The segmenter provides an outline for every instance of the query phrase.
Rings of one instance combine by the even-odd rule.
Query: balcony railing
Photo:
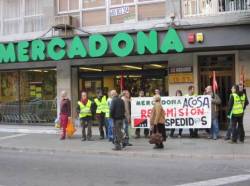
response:
[[[250,0],[182,0],[182,5],[183,15],[184,17],[193,16],[202,16],[202,15],[206,16],[227,13],[244,12],[249,11],[250,13]]]

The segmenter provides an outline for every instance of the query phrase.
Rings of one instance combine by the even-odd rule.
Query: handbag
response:
[[[161,133],[159,133],[158,128],[156,125],[156,133],[152,133],[150,136],[149,143],[152,144],[161,144],[163,141],[163,137]]]

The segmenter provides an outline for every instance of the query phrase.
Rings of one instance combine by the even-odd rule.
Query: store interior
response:
[[[145,96],[152,96],[155,89],[159,89],[162,95],[168,95],[167,63],[155,63],[153,64],[142,64],[144,65],[139,64],[133,65],[135,64],[104,66],[83,66],[79,67],[79,92],[83,91],[87,91],[88,95],[92,98],[96,96],[96,92],[101,88],[106,93],[112,89],[116,89],[119,93],[123,90],[129,90],[132,96],[138,96],[140,90],[143,90],[145,92]]]

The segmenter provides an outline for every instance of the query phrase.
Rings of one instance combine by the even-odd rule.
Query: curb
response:
[[[12,147],[0,146],[0,150],[7,150],[23,152],[32,152],[37,153],[41,152],[46,153],[55,153],[53,154],[62,153],[75,153],[89,155],[102,155],[106,156],[127,157],[133,157],[154,158],[159,159],[157,158],[176,159],[187,159],[206,160],[210,159],[219,160],[224,159],[222,160],[227,160],[250,159],[250,154],[236,155],[235,154],[229,155],[221,154],[215,155],[211,155],[191,154],[186,154],[160,153],[147,153],[126,151],[126,149],[121,151],[111,151],[113,150],[107,151],[86,150],[68,150],[48,149],[35,148],[25,147],[22,148],[18,147]]]

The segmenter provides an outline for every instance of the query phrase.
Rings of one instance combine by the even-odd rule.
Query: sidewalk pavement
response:
[[[80,139],[81,130],[79,128],[73,138],[64,140],[64,141],[59,140],[59,130],[51,127],[39,127],[9,126],[4,126],[0,125],[0,149],[37,152],[64,153],[95,154],[118,156],[138,157],[145,158],[149,157],[158,158],[168,158],[175,159],[173,158],[204,159],[250,159],[250,139],[248,136],[244,144],[229,144],[228,141],[224,141],[224,139],[212,140],[207,139],[205,135],[201,133],[201,137],[197,139],[190,139],[189,137],[177,138],[168,138],[165,144],[165,149],[159,150],[153,149],[153,145],[148,144],[148,139],[143,138],[137,139],[131,138],[130,141],[134,146],[128,147],[121,151],[112,151],[113,144],[105,140],[99,140],[98,132],[98,128],[93,128],[93,141],[88,141],[82,142]],[[21,133],[24,135],[15,135]]]

